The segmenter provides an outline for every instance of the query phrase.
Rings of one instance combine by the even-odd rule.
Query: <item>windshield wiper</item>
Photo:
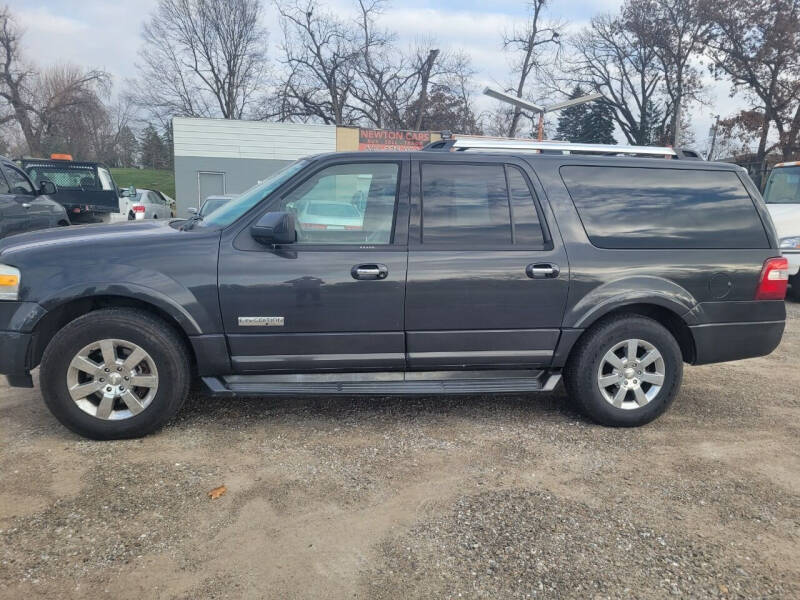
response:
[[[203,220],[202,216],[198,214],[195,214],[183,223],[180,229],[183,231],[191,230],[195,224]]]

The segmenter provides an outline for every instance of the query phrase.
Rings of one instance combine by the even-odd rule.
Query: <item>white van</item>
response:
[[[778,233],[782,253],[789,261],[790,282],[792,286],[792,292],[795,297],[800,297],[800,230],[800,161],[779,163],[773,168],[766,185],[763,196]]]

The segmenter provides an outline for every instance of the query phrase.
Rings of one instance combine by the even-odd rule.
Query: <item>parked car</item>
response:
[[[37,188],[23,171],[8,158],[0,157],[0,238],[28,231],[69,225],[70,221],[64,208],[49,197],[56,192],[55,186],[48,181]]]
[[[120,202],[123,208],[121,212],[126,215],[128,220],[171,218],[173,215],[173,208],[169,202],[170,198],[155,190],[138,189],[131,186],[128,190],[126,197],[122,198]]]
[[[800,162],[778,163],[773,169],[767,181],[764,193],[764,198],[771,216],[776,228],[782,253],[787,259],[789,263],[789,280],[793,297],[800,300]]]
[[[235,195],[213,195],[206,198],[199,210],[195,208],[189,208],[187,212],[191,215],[197,215],[204,218],[212,212],[229,203],[232,199],[236,197]]]
[[[57,187],[57,191],[51,198],[64,207],[73,223],[110,223],[113,215],[120,212],[120,192],[108,168],[101,163],[73,161],[71,155],[61,154],[53,154],[50,159],[30,158],[23,158],[18,161],[22,168],[37,185],[47,182],[53,182]]]
[[[743,170],[733,165],[681,159],[673,149],[562,144],[565,153],[577,149],[593,154],[537,154],[541,144],[460,139],[432,143],[425,151],[327,154],[296,161],[202,219],[156,221],[30,233],[0,243],[0,370],[13,386],[32,386],[30,370],[37,366],[44,403],[65,426],[84,436],[101,439],[139,436],[155,430],[179,411],[196,372],[210,392],[218,396],[495,393],[551,391],[563,377],[570,398],[593,420],[611,426],[641,426],[664,412],[680,390],[684,363],[703,364],[767,355],[779,344],[784,328],[788,261],[781,257],[775,230],[760,194]],[[367,180],[362,228],[331,230],[298,227],[296,209],[325,189],[330,202],[349,205]]]
[[[305,204],[302,210],[298,215],[298,227],[304,229],[338,230],[342,229],[351,230],[361,230],[363,225],[363,216],[356,207],[351,204],[339,202],[313,201]]]

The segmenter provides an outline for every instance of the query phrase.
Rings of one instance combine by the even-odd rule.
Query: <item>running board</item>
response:
[[[505,370],[501,371],[464,371],[348,373],[252,375],[232,375],[220,377],[202,377],[203,381],[213,395],[224,396],[311,395],[394,395],[465,394],[527,392],[548,392],[553,390],[561,379],[561,373],[543,370]]]

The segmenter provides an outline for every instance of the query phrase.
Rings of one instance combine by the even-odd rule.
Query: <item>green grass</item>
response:
[[[137,188],[150,189],[156,189],[175,199],[175,191],[174,172],[170,170],[140,169],[132,168],[112,168],[111,173],[117,185],[120,189],[126,188],[132,185]]]

